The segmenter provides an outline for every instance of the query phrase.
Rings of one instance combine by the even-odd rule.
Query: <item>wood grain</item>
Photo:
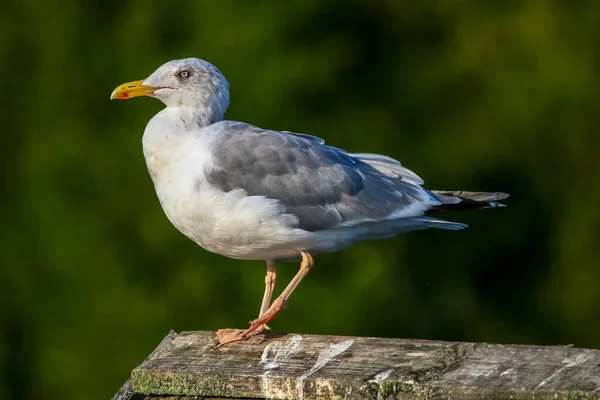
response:
[[[570,399],[575,398],[600,399],[600,351],[559,346],[527,346],[360,337],[305,335],[296,334],[259,336],[216,349],[215,332],[184,332],[178,335],[170,334],[131,376],[132,395],[113,400],[143,400],[148,394],[153,399],[201,399],[205,396],[232,399],[427,399],[434,398],[479,399],[502,398],[525,399]]]

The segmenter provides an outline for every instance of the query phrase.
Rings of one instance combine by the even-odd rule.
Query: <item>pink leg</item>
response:
[[[275,262],[271,260],[267,260],[267,272],[265,278],[265,290],[260,310],[259,316],[261,316],[266,312],[270,305],[273,292],[277,279],[276,266]]]
[[[299,271],[281,294],[265,312],[261,306],[261,314],[258,319],[253,320],[249,328],[243,331],[241,330],[223,329],[216,332],[220,342],[219,346],[236,341],[244,340],[263,331],[266,324],[276,317],[277,314],[286,307],[289,297],[310,270],[314,263],[313,257],[308,252],[301,252],[302,260]],[[266,289],[263,301],[263,307],[266,299],[268,290]],[[269,274],[269,269],[267,275]]]

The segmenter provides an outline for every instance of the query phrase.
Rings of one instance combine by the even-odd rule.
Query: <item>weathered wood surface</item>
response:
[[[305,335],[292,334],[259,336],[220,348],[214,348],[217,342],[215,332],[184,332],[180,334],[171,333],[144,362],[132,372],[130,391],[114,400],[172,399],[199,400],[206,396],[231,399],[412,399],[438,398],[475,399],[502,398],[525,399],[568,399],[579,398],[600,399],[600,350],[555,346],[551,347],[376,338]]]

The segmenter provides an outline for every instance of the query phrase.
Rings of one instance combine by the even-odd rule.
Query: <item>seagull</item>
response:
[[[111,94],[111,99],[128,99],[141,96],[153,97],[167,105],[148,122],[142,138],[144,157],[160,203],[170,222],[182,233],[206,250],[234,259],[266,261],[265,289],[259,315],[247,329],[221,329],[217,333],[220,345],[247,339],[270,329],[267,324],[288,304],[289,297],[313,266],[315,254],[335,252],[361,241],[388,238],[400,233],[431,228],[458,230],[465,228],[465,224],[430,217],[431,213],[503,206],[496,202],[509,196],[504,193],[426,190],[420,177],[393,158],[379,154],[353,153],[328,145],[319,137],[286,131],[262,129],[243,122],[223,120],[229,101],[229,85],[223,74],[209,62],[196,58],[168,61],[145,79],[120,85]],[[299,271],[280,295],[271,303],[276,277],[276,260],[301,262]]]

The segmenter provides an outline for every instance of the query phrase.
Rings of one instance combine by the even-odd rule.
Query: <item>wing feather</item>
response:
[[[307,135],[261,129],[244,123],[224,121],[214,125],[219,129],[218,138],[213,149],[214,166],[207,174],[208,182],[226,192],[241,188],[251,196],[263,196],[278,200],[288,213],[298,217],[298,227],[308,231],[318,231],[391,219],[397,219],[422,215],[430,206],[440,204],[434,195],[419,186],[420,180],[416,175],[400,174],[400,163],[384,156],[376,157],[362,155],[354,156],[340,149],[325,145],[322,139]],[[393,176],[388,170],[377,167],[386,163],[396,168]]]

